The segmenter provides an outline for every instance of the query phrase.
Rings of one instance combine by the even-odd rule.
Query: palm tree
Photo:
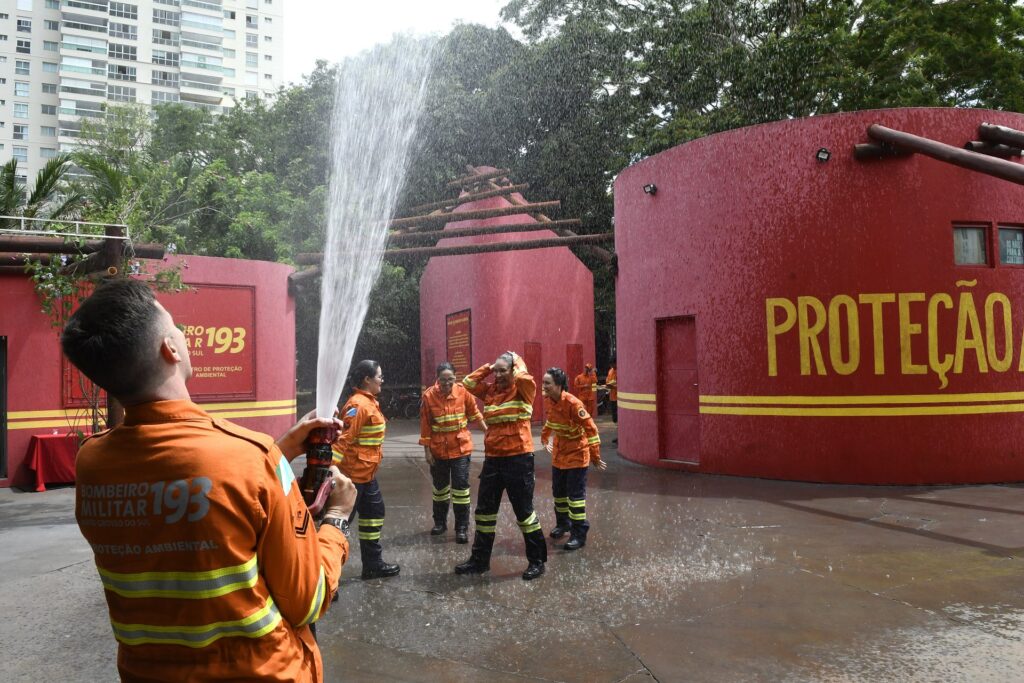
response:
[[[8,217],[45,218],[57,220],[77,218],[84,204],[84,196],[76,190],[67,186],[63,181],[72,167],[71,157],[67,154],[61,154],[50,159],[36,175],[35,182],[30,193],[18,178],[18,163],[15,158],[0,166],[0,215]],[[18,223],[17,219],[6,218],[0,221],[0,228],[14,228]]]

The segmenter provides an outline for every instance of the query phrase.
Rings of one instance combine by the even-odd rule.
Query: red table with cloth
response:
[[[24,467],[33,472],[36,491],[46,491],[46,483],[75,483],[75,462],[79,444],[79,434],[35,435],[31,437]]]

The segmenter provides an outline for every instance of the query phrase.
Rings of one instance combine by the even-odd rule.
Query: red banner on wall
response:
[[[471,313],[469,309],[446,315],[446,342],[447,360],[453,365],[457,378],[461,379],[472,371]]]
[[[251,286],[210,285],[199,284],[184,292],[159,296],[160,301],[172,315],[185,334],[192,363],[193,375],[188,387],[192,398],[219,399],[256,399],[256,371],[255,288]]]

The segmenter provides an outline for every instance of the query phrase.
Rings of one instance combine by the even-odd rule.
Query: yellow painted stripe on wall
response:
[[[63,430],[61,434],[73,428],[79,429],[91,427],[91,417],[88,421],[78,420],[41,420],[14,422],[9,421],[7,426],[8,430],[27,429],[44,429],[57,428]],[[101,419],[101,425],[103,424],[102,417]]]
[[[787,396],[783,395],[773,396],[740,396],[706,395],[700,396],[700,404],[778,405],[862,405],[885,404],[940,403],[957,403],[1011,401],[1024,401],[1024,392],[996,392],[990,393],[892,395],[879,395]]]
[[[989,414],[999,414],[1024,412],[1024,403],[1003,403],[999,404],[904,406],[876,407],[781,407],[717,406],[701,405],[699,413],[704,414],[764,416],[809,417],[872,417]]]
[[[656,394],[636,393],[618,391],[618,398],[624,398],[628,400],[643,401],[656,401]]]
[[[75,426],[79,427],[91,421],[90,411],[86,408],[81,409],[26,411],[13,411],[8,414],[8,430],[58,428],[69,429]],[[296,399],[284,399],[286,400],[201,404],[200,407],[215,417],[224,418],[234,418],[291,415],[295,413]],[[100,419],[105,420],[105,410],[100,412]]]
[[[8,413],[8,419],[30,419],[53,418],[74,417],[83,414],[87,414],[90,412],[88,408],[81,408],[79,409],[51,410],[33,411],[12,411]]]
[[[654,412],[658,409],[655,404],[639,403],[633,403],[633,402],[618,400],[618,407],[622,409],[642,411]]]

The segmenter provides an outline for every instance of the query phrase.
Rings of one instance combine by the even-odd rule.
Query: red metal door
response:
[[[695,316],[682,316],[657,320],[657,393],[656,397],[659,437],[659,457],[663,460],[698,464],[700,451],[699,400]]]
[[[546,369],[542,367],[542,344],[535,342],[524,342],[523,358],[530,373],[534,378],[537,384],[537,389],[534,401],[532,420],[534,422],[538,422],[543,420],[543,396],[541,390],[541,384],[544,373]]]
[[[576,376],[583,372],[583,348],[581,344],[567,344],[566,349],[566,366],[563,368],[566,373],[571,393],[573,392],[574,380]]]

